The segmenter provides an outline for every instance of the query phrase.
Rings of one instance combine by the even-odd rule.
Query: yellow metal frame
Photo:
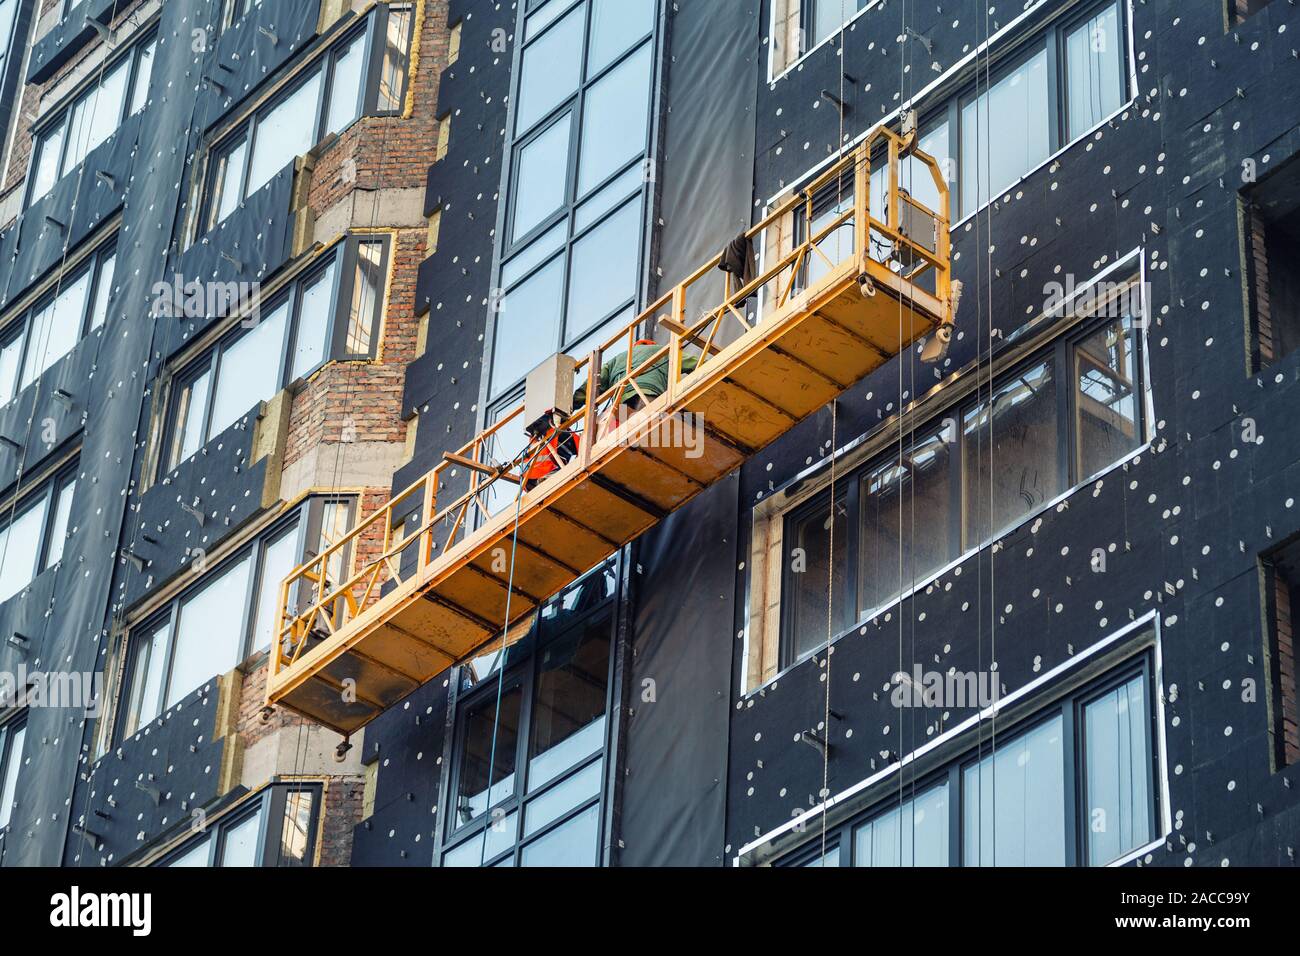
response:
[[[361,647],[368,635],[389,628],[442,659],[430,666],[443,668],[464,659],[530,617],[543,598],[514,586],[509,621],[471,615],[478,639],[473,647],[451,653],[430,648],[423,636],[393,624],[393,616],[436,591],[440,583],[471,563],[512,548],[516,514],[521,523],[551,508],[647,435],[664,419],[700,405],[710,392],[735,386],[728,376],[769,350],[794,363],[821,387],[838,394],[852,385],[780,348],[797,325],[853,295],[864,303],[884,291],[875,313],[898,309],[898,341],[887,349],[837,325],[855,348],[875,351],[873,368],[927,333],[952,324],[948,187],[935,159],[917,149],[915,133],[903,136],[883,126],[812,181],[779,203],[745,234],[753,242],[772,226],[789,222],[803,238],[747,282],[727,281],[719,302],[688,319],[690,294],[704,295],[722,254],[709,260],[576,364],[579,380],[601,370],[605,355],[627,354],[654,325],[668,332],[667,339],[602,392],[588,386],[585,402],[560,425],[582,436],[575,458],[516,501],[528,449],[501,463],[491,453],[504,428],[523,419],[522,403],[456,451],[323,552],[293,571],[280,586],[278,632],[267,681],[267,703],[295,707],[294,694],[314,679],[343,694],[349,690],[370,716],[328,724],[347,734],[392,703],[323,673],[340,655],[353,654],[368,665],[376,664]],[[930,211],[899,186],[900,161],[910,155],[932,174],[942,208]],[[841,188],[846,179],[853,183],[853,204],[811,235],[815,199],[829,187]],[[888,164],[888,192],[883,217],[871,215],[870,174],[873,157]],[[837,263],[819,245],[851,221],[854,228],[854,250]],[[898,227],[907,204],[934,224],[936,234],[919,242]],[[661,514],[626,535],[583,528],[605,554],[612,553],[658,520]],[[719,467],[729,470],[758,449],[710,432],[726,458]],[[667,361],[667,392],[649,401],[636,378]],[[628,388],[640,395],[644,406],[616,425],[607,414]],[[343,581],[329,581],[328,566],[351,548],[356,569]],[[434,675],[378,663],[387,673],[414,686]],[[572,581],[588,570],[546,555],[547,567]],[[805,289],[797,280],[814,256],[824,261],[826,272]],[[760,320],[748,318],[743,303],[764,291],[769,294]],[[896,255],[883,262],[871,257],[871,237],[887,239]],[[488,495],[508,488],[510,506],[492,514]],[[815,408],[792,413],[775,408],[786,428]],[[716,477],[694,478],[682,501]],[[734,341],[719,346],[719,332],[733,324]],[[898,252],[917,265],[904,276]],[[932,274],[932,291],[917,287],[917,280]],[[685,357],[695,358],[695,368],[683,371]],[[904,330],[904,309],[912,325]]]

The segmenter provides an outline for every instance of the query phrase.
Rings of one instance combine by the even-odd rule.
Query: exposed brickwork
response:
[[[324,811],[320,819],[319,856],[318,866],[347,866],[350,862],[354,827],[361,821],[364,789],[364,782],[357,779],[331,781],[324,791]]]
[[[1292,620],[1292,595],[1291,584],[1281,572],[1275,572],[1273,578],[1275,591],[1274,648],[1279,686],[1277,698],[1281,710],[1277,717],[1283,761],[1288,766],[1300,761],[1300,716],[1297,712],[1297,702],[1296,669]]]

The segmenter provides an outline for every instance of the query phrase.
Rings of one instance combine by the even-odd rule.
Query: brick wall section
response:
[[[1300,760],[1300,716],[1297,711],[1296,661],[1295,663],[1291,584],[1281,572],[1276,570],[1273,576],[1275,591],[1275,609],[1274,632],[1278,679],[1279,683],[1278,694],[1280,712],[1277,716],[1278,730],[1282,739],[1282,755],[1284,764],[1290,766]]]
[[[24,86],[19,105],[13,147],[8,168],[0,179],[0,200],[21,186],[25,180],[32,149],[31,126],[30,118],[36,115],[42,97],[46,91],[56,86],[69,74],[75,71],[86,58],[96,53],[102,45],[102,41],[92,40],[62,68],[44,84],[28,84]],[[121,10],[110,26],[115,29],[145,3],[145,0],[124,0],[120,4]],[[60,0],[45,0],[40,7],[42,16],[58,4]],[[0,223],[1,228],[8,223]]]
[[[320,833],[319,840],[320,852],[318,865],[324,867],[348,866],[350,862],[354,827],[361,821],[364,789],[364,782],[356,779],[330,781],[325,791],[323,812],[320,819]]]

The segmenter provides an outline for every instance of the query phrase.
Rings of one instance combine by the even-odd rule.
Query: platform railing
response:
[[[744,234],[754,245],[777,223],[797,238],[786,251],[768,251],[748,282],[728,275],[719,300],[689,319],[687,303],[693,289],[703,292],[722,259],[721,251],[576,362],[576,380],[587,379],[586,400],[556,426],[581,436],[579,451],[559,474],[589,467],[597,448],[623,430],[634,432],[648,411],[644,406],[621,421],[612,413],[620,403],[615,399],[628,389],[647,399],[636,379],[666,361],[668,408],[693,377],[720,360],[719,336],[759,334],[768,309],[774,315],[835,280],[844,260],[834,261],[819,246],[844,225],[853,223],[853,255],[862,281],[891,273],[912,285],[932,273],[931,295],[946,305],[950,295],[948,190],[936,159],[916,149],[914,132],[906,137],[880,126],[849,153],[771,209]],[[510,510],[518,506],[517,496],[545,493],[545,482],[536,490],[521,492],[522,477],[532,452],[528,447],[503,460],[492,455],[502,433],[525,413],[521,402],[426,474],[285,578],[279,595],[278,640],[271,656],[271,678],[297,661],[314,644],[336,634],[388,589],[421,577],[427,568],[493,517],[492,497],[504,489]],[[930,171],[943,208],[933,211],[911,197],[899,184],[900,161],[911,155]],[[820,227],[814,227],[814,209],[828,188],[842,189],[851,181],[853,203]],[[889,164],[884,217],[873,216],[870,204],[871,161]],[[928,243],[906,234],[899,214],[908,207],[935,226]],[[606,389],[594,387],[606,358],[627,355],[623,373]],[[635,349],[654,325],[668,336],[649,353],[634,359]],[[825,262],[827,273],[804,289],[797,277],[814,260]],[[448,502],[440,502],[440,491],[467,473],[469,487]],[[878,259],[868,251],[872,236],[885,237],[894,252]],[[744,306],[762,290],[766,292],[764,315],[750,315]],[[330,580],[329,567],[343,567],[350,554],[356,567],[342,580]],[[692,369],[683,370],[688,355],[696,360]]]

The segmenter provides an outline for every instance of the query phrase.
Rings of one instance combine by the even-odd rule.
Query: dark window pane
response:
[[[953,558],[953,522],[950,439],[956,437],[941,430],[906,443],[902,455],[866,472],[860,492],[861,518],[859,613],[864,613],[880,607],[893,597],[912,588]]]
[[[304,866],[310,864],[312,851],[311,838],[315,799],[315,793],[309,790],[291,791],[287,794],[277,859],[273,862],[279,866]]]
[[[1055,497],[1062,490],[1058,460],[1058,433],[1056,387],[1050,362],[1027,369],[1000,386],[992,400],[992,424],[987,401],[965,414],[963,463],[965,527],[965,547],[976,547]]]
[[[791,604],[789,619],[790,633],[786,635],[787,663],[800,659],[828,642],[828,622],[832,637],[848,626],[844,597],[848,579],[845,571],[848,522],[846,503],[843,498],[838,499],[834,511],[834,561],[830,554],[832,523],[828,497],[823,495],[815,506],[793,521],[787,521],[784,549]],[[833,609],[828,618],[828,597],[832,601]]]
[[[1062,719],[1059,715],[1039,727],[1007,743],[999,741],[995,752],[966,768],[963,774],[964,866],[1061,866],[1065,865],[1064,786]]]
[[[496,722],[496,694],[489,692],[485,699],[466,711],[463,718],[465,732],[461,757],[455,823],[459,825],[469,822],[514,793],[517,750],[520,721],[521,690],[517,686],[503,691],[501,702],[501,720]],[[493,768],[489,780],[489,765]]]
[[[1107,325],[1075,346],[1073,355],[1076,387],[1077,478],[1086,479],[1138,448],[1142,441],[1141,415],[1135,330],[1131,319],[1123,319]]]
[[[603,749],[610,645],[610,618],[602,613],[585,626],[573,630],[554,641],[540,652],[529,752],[529,790],[534,790],[586,757]]]
[[[1068,139],[1073,140],[1118,109],[1123,100],[1122,79],[1122,40],[1119,29],[1118,5],[1113,5],[1082,23],[1067,35],[1065,39]]]
[[[1148,746],[1147,728],[1149,719],[1144,677],[1138,676],[1085,707],[1086,775],[1086,799],[1089,865],[1104,865],[1145,844],[1151,839],[1152,796],[1151,781],[1151,756]]]

